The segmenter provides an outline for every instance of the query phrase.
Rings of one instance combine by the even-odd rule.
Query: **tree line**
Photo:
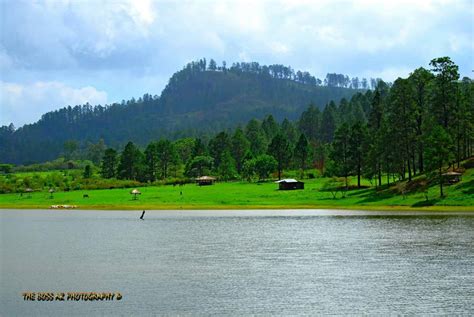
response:
[[[295,71],[292,67],[279,64],[268,65],[261,65],[257,62],[241,62],[233,63],[229,68],[224,60],[220,67],[212,57],[208,63],[205,57],[199,60],[188,63],[179,75],[183,75],[192,74],[197,72],[214,71],[228,72],[237,74],[244,73],[256,74],[271,77],[275,79],[284,79],[306,84],[317,86],[340,87],[356,89],[375,89],[377,82],[381,80],[380,78],[364,78],[354,77],[350,78],[347,75],[334,73],[327,73],[324,80],[317,78],[306,71]]]
[[[152,181],[178,175],[182,171],[187,178],[213,174],[224,180],[237,179],[267,179],[274,171],[279,179],[285,169],[299,169],[302,176],[308,167],[319,169],[323,174],[343,177],[347,180],[351,176],[357,177],[357,186],[361,185],[361,177],[369,178],[378,186],[401,180],[411,181],[414,176],[427,172],[439,180],[442,195],[441,175],[445,166],[459,167],[459,162],[472,155],[474,138],[473,117],[474,109],[473,96],[474,82],[468,78],[459,79],[458,67],[446,56],[430,61],[431,69],[419,68],[412,72],[408,78],[398,78],[392,85],[379,80],[374,90],[356,94],[348,100],[343,97],[337,106],[332,100],[321,110],[313,104],[309,105],[297,121],[284,120],[278,123],[271,114],[261,120],[252,119],[243,127],[219,132],[207,140],[196,138],[185,138],[172,141],[164,139],[149,143],[143,152],[130,141],[120,153],[111,148],[106,150],[102,162],[102,175],[107,178],[131,179],[143,181]]]

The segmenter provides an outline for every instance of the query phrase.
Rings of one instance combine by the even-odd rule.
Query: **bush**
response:
[[[337,193],[339,192],[341,193],[341,197],[344,198],[346,194],[346,192],[345,179],[341,177],[332,177],[322,185],[321,191],[326,192],[330,192],[335,200],[337,197]]]

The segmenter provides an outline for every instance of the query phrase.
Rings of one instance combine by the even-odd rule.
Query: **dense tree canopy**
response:
[[[122,142],[108,143],[106,138],[87,142],[84,147],[77,139],[61,139],[60,154],[66,159],[85,158],[100,166],[102,177],[154,182],[172,177],[194,177],[211,174],[222,180],[243,179],[250,180],[284,176],[286,168],[300,169],[303,177],[305,168],[318,168],[324,175],[344,177],[347,188],[349,177],[356,176],[360,187],[362,175],[368,178],[377,186],[406,179],[410,181],[414,176],[424,173],[435,175],[442,195],[442,174],[447,167],[459,167],[459,161],[472,156],[474,143],[474,82],[468,78],[459,79],[458,68],[447,56],[431,60],[432,70],[418,68],[405,79],[399,78],[392,84],[377,80],[370,83],[373,89],[320,103],[308,101],[299,116],[282,116],[276,108],[252,117],[242,123],[244,128],[224,126],[215,131],[204,128],[197,134],[183,130],[178,134],[160,139],[156,137],[145,143],[130,141],[123,147],[128,134],[120,130],[120,115],[113,125]],[[205,109],[205,104],[197,105],[203,100],[222,97],[226,90],[243,83],[235,82],[231,86],[215,88],[202,76],[225,75],[235,79],[246,75],[251,83],[246,88],[251,92],[257,82],[265,94],[285,98],[275,92],[265,77],[278,81],[286,80],[285,87],[306,82],[317,87],[318,82],[304,73],[294,72],[288,67],[274,65],[266,67],[251,63],[234,64],[229,68],[202,60],[189,66],[173,76],[165,91],[167,103],[173,95],[177,102],[189,102],[199,94],[205,94],[207,98],[196,98],[196,109]],[[34,130],[56,115],[66,122],[60,126],[66,130],[88,118],[91,122],[107,113],[126,111],[126,104],[107,108],[89,106],[63,109],[56,114],[47,114],[38,125],[17,130],[12,126],[0,128],[0,141],[7,140],[2,150],[12,145],[9,138],[18,132],[24,145],[33,142],[23,131]],[[369,85],[362,80],[328,75],[327,82],[337,87],[348,85]],[[192,97],[177,97],[185,80],[194,80],[199,76],[199,86]],[[146,95],[134,104],[134,109],[144,114],[151,109],[147,107],[158,102],[157,98]],[[146,130],[156,126],[131,116],[130,120],[134,125]],[[252,101],[246,100],[240,110],[253,107]],[[47,150],[48,142],[40,144]],[[250,81],[252,77],[259,78],[256,82]],[[178,109],[167,109],[172,113]],[[48,138],[55,139],[54,133]]]

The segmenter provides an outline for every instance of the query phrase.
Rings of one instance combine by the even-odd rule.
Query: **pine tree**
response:
[[[278,179],[280,180],[283,169],[287,166],[291,157],[291,151],[290,146],[286,138],[281,134],[277,134],[272,140],[268,148],[268,154],[272,155],[277,161]]]
[[[160,175],[162,179],[166,179],[168,176],[168,171],[172,165],[177,164],[178,160],[178,156],[175,148],[173,143],[168,140],[161,140],[156,143],[157,162],[160,170]]]
[[[116,177],[117,161],[117,151],[111,148],[108,148],[105,152],[103,157],[102,160],[101,169],[101,173],[102,177],[107,178],[112,178]]]
[[[332,142],[336,128],[337,123],[336,118],[336,111],[335,104],[333,103],[329,103],[324,109],[322,115],[321,126],[320,130],[321,140],[326,143],[328,143]]]
[[[243,165],[245,156],[250,150],[250,143],[245,136],[241,128],[239,126],[235,131],[231,139],[232,155],[236,165],[237,171],[240,175]]]
[[[335,134],[332,151],[330,156],[335,165],[334,171],[337,176],[341,176],[345,178],[346,190],[348,187],[348,178],[350,171],[350,160],[349,147],[350,139],[349,141],[350,130],[348,124],[344,123],[337,129]]]
[[[362,172],[364,165],[364,156],[365,156],[368,134],[366,126],[359,122],[357,122],[352,126],[350,130],[349,143],[349,147],[348,151],[350,168],[357,176],[357,185],[360,189],[361,183],[361,178]]]
[[[233,179],[235,178],[237,173],[236,168],[235,160],[233,158],[228,149],[226,149],[222,155],[221,160],[221,162],[218,169],[218,173],[222,179],[226,181],[227,180]]]
[[[321,118],[321,113],[319,109],[314,104],[310,104],[307,110],[306,110],[301,114],[299,122],[298,121],[299,130],[306,135],[310,142],[314,142],[319,140],[320,138],[318,134],[320,130]]]
[[[410,80],[413,89],[414,99],[414,105],[416,128],[415,126],[416,136],[416,145],[418,157],[418,168],[421,174],[424,170],[424,164],[423,155],[424,151],[423,146],[423,138],[424,130],[423,132],[424,123],[428,115],[429,87],[430,83],[434,77],[429,71],[421,67],[410,74],[409,80]]]
[[[452,158],[452,153],[453,149],[452,140],[450,136],[442,126],[437,124],[434,124],[426,136],[425,156],[427,163],[427,171],[437,172],[438,179],[440,187],[440,196],[444,198],[443,187],[443,179],[442,175],[443,171],[443,167],[448,164]]]
[[[304,174],[306,166],[309,156],[309,145],[308,141],[303,133],[300,136],[298,141],[294,149],[294,153],[293,155],[301,171],[301,177],[304,177]]]
[[[250,142],[250,151],[252,152],[253,156],[257,156],[264,153],[267,147],[267,142],[265,134],[258,121],[252,118],[248,123],[245,129],[245,134],[247,138]]]
[[[137,180],[142,177],[141,173],[143,168],[142,163],[142,154],[138,148],[132,142],[128,142],[123,151],[120,157],[117,174],[119,179],[130,179]]]
[[[152,182],[156,180],[157,171],[158,167],[158,157],[157,152],[156,143],[152,142],[153,143],[148,144],[144,152],[145,162],[145,171],[147,180],[152,181]]]

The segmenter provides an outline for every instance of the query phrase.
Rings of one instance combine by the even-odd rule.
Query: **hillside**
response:
[[[235,64],[229,68],[209,68],[199,62],[193,62],[172,76],[168,84],[159,97],[146,94],[137,100],[133,98],[126,102],[104,106],[85,105],[65,108],[44,114],[38,122],[24,126],[16,130],[2,127],[0,131],[0,162],[14,163],[18,164],[44,161],[56,158],[63,152],[65,141],[74,140],[83,145],[89,142],[96,142],[102,138],[108,146],[118,147],[130,140],[136,143],[143,145],[153,139],[164,137],[174,139],[179,137],[205,135],[244,123],[253,118],[261,118],[270,113],[278,120],[286,118],[294,121],[311,102],[321,108],[332,99],[338,101],[342,98],[349,98],[360,90],[338,87],[338,83],[328,86],[321,86],[320,81],[306,73],[296,72],[282,65],[261,66],[256,63]]]

